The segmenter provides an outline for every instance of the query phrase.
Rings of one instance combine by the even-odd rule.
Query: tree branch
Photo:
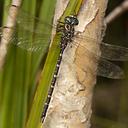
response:
[[[83,4],[79,13],[78,19],[80,23],[77,28],[81,33],[77,35],[79,38],[76,38],[75,42],[71,42],[74,43],[79,42],[78,46],[77,48],[75,44],[71,47],[67,47],[63,56],[63,60],[62,60],[58,77],[53,94],[53,95],[48,111],[46,118],[44,121],[44,127],[47,128],[59,128],[57,127],[64,128],[89,128],[91,124],[90,123],[90,119],[92,111],[91,108],[93,92],[93,89],[96,82],[96,76],[97,64],[95,60],[92,55],[91,53],[90,55],[87,49],[89,49],[98,53],[100,53],[99,47],[101,47],[99,45],[102,39],[103,29],[104,31],[103,25],[104,17],[107,4],[107,0],[101,0],[103,1],[95,0],[83,0]],[[85,39],[80,41],[80,35],[85,36]],[[96,40],[91,40],[92,36]],[[85,46],[84,48],[80,46]],[[90,39],[87,37],[91,37]]]
[[[12,3],[9,9],[9,11],[6,24],[5,25],[3,28],[1,41],[0,44],[0,69],[1,69],[4,63],[6,54],[7,54],[7,47],[9,43],[13,32],[13,27],[15,26],[16,20],[16,16],[17,18],[19,8],[21,4],[21,0],[12,0]]]
[[[128,10],[128,0],[126,0],[121,3],[123,4],[121,4],[112,11],[105,19],[105,20],[107,24],[111,22],[118,17],[123,13]]]

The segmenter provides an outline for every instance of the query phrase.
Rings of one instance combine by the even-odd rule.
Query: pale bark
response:
[[[12,0],[12,3],[11,4],[16,6],[10,6],[8,14],[7,21],[5,25],[5,28],[3,28],[1,41],[0,44],[0,69],[1,69],[4,63],[7,52],[7,47],[10,41],[13,31],[13,27],[15,26],[17,14],[18,14],[18,10],[21,4],[21,1],[23,0]],[[6,11],[5,9],[4,11]]]
[[[96,76],[97,64],[91,53],[90,55],[87,49],[88,49],[92,51],[100,54],[99,45],[102,39],[103,31],[105,30],[103,25],[104,17],[105,12],[107,4],[107,0],[86,0],[82,8],[78,17],[78,18],[80,22],[79,27],[78,25],[77,30],[81,31],[80,35],[87,36],[84,40],[79,41],[78,47],[75,46],[77,45],[73,45],[73,47],[67,47],[63,56],[63,58],[55,87],[53,95],[44,124],[44,128],[90,128],[90,119],[92,111],[91,106],[92,103],[93,89],[96,82]],[[95,39],[95,41],[91,40],[87,37],[90,37]],[[86,49],[80,46],[86,46]]]

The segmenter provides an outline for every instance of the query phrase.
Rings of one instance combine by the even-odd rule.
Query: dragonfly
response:
[[[31,43],[29,43],[30,40],[25,36],[20,35],[20,37],[16,37],[17,27],[11,28],[14,31],[12,36],[11,36],[9,40],[10,44],[12,44],[20,48],[28,51],[29,52],[34,52],[32,53],[46,51],[48,47],[48,44],[45,42],[51,40],[49,34],[44,32],[41,28],[33,28],[33,21],[36,25],[36,22],[40,27],[41,25],[45,26],[44,29],[50,31],[51,29],[52,28],[56,30],[56,25],[53,25],[49,24],[45,21],[43,21],[38,18],[34,16],[29,15],[28,13],[20,9],[19,14],[16,20],[17,25],[21,27],[19,28],[24,31],[29,35],[33,35],[33,37],[37,37],[31,41],[33,42]],[[117,65],[111,62],[112,61],[128,61],[128,48],[114,45],[102,42],[100,42],[101,56],[99,57],[100,56],[96,53],[95,53],[89,49],[87,48],[89,47],[81,46],[89,52],[85,54],[90,54],[96,58],[98,64],[97,75],[109,78],[115,79],[119,79],[124,78],[124,74],[122,69]],[[84,39],[92,40],[93,43],[97,43],[97,41],[96,40],[86,36],[79,36],[77,40],[79,41],[86,40]],[[4,38],[3,33],[2,35],[3,29],[7,28],[5,27],[1,27],[0,30],[0,38]],[[74,44],[75,46],[78,42],[73,41],[75,42]],[[75,38],[77,38],[76,36]],[[79,45],[81,45],[80,43]],[[99,59],[100,57],[100,61]]]

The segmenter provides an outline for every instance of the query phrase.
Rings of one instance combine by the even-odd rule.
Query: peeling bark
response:
[[[57,81],[55,87],[46,118],[43,126],[46,128],[90,128],[91,124],[90,123],[90,119],[92,111],[91,108],[93,92],[93,89],[96,82],[96,77],[97,63],[95,59],[91,53],[90,55],[87,49],[88,49],[100,54],[99,45],[102,40],[102,37],[104,29],[103,24],[104,16],[107,4],[107,0],[101,0],[103,1],[95,0],[86,0],[81,9],[80,13],[78,17],[80,24],[77,28],[77,32],[78,31],[82,32],[76,36],[81,36],[81,35],[86,37],[87,36],[84,40],[79,41],[77,37],[73,43],[78,42],[80,42],[76,45],[72,45],[72,47],[68,46],[65,51],[63,57],[60,68]],[[87,37],[90,37],[95,39],[95,43],[94,40],[91,40]],[[86,46],[87,48],[86,50],[85,48],[81,46]],[[70,62],[69,60],[70,57]]]

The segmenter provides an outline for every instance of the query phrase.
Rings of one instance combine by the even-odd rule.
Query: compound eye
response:
[[[79,24],[79,23],[78,19],[76,18],[74,22],[76,26],[77,25]]]
[[[71,20],[69,16],[65,17],[65,23],[70,24]]]

